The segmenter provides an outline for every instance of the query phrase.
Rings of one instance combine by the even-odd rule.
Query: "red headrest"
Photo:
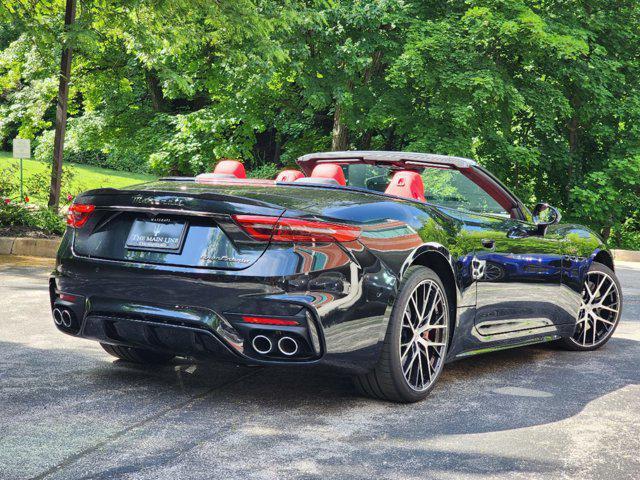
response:
[[[298,179],[304,177],[304,175],[301,171],[295,170],[285,170],[280,172],[276,178],[275,182],[293,182]]]
[[[328,178],[336,180],[340,185],[346,185],[346,180],[342,168],[338,164],[328,163],[316,165],[312,172],[311,177],[318,178]]]
[[[238,178],[246,178],[246,174],[244,166],[242,163],[236,160],[221,160],[216,166],[213,173],[217,174],[232,175]]]
[[[411,171],[400,171],[395,173],[390,183],[386,189],[385,193],[393,195],[412,199],[422,201],[426,201],[424,193],[424,186],[422,178],[417,172]]]

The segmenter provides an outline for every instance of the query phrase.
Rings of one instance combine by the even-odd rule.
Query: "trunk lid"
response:
[[[257,242],[244,233],[232,219],[232,215],[241,214],[279,216],[285,211],[284,207],[241,195],[242,192],[220,191],[199,187],[192,182],[158,182],[139,186],[131,190],[100,189],[88,192],[77,198],[77,202],[95,205],[94,211],[84,226],[74,231],[73,245],[74,253],[79,256],[125,262],[232,270],[244,269],[254,264],[268,246],[268,242]]]

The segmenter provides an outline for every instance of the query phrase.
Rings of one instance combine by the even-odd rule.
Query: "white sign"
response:
[[[24,139],[15,138],[13,141],[13,158],[27,158],[27,159],[31,158],[30,140]]]

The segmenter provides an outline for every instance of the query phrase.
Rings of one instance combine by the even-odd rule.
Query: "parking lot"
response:
[[[139,367],[113,359],[94,342],[75,339],[57,332],[50,317],[47,284],[49,264],[35,265],[0,257],[0,478],[74,479],[115,478],[137,479],[220,478],[363,478],[442,479],[479,478],[640,478],[640,264],[625,264],[618,267],[625,297],[624,316],[613,339],[598,352],[571,353],[540,345],[478,356],[447,365],[439,384],[427,400],[414,405],[396,405],[358,397],[349,380],[315,369],[247,368],[179,361],[162,368]]]

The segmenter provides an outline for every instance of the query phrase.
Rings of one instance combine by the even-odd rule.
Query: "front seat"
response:
[[[420,201],[425,203],[426,199],[424,193],[424,186],[422,178],[418,172],[405,170],[396,172],[384,193],[388,194]]]

